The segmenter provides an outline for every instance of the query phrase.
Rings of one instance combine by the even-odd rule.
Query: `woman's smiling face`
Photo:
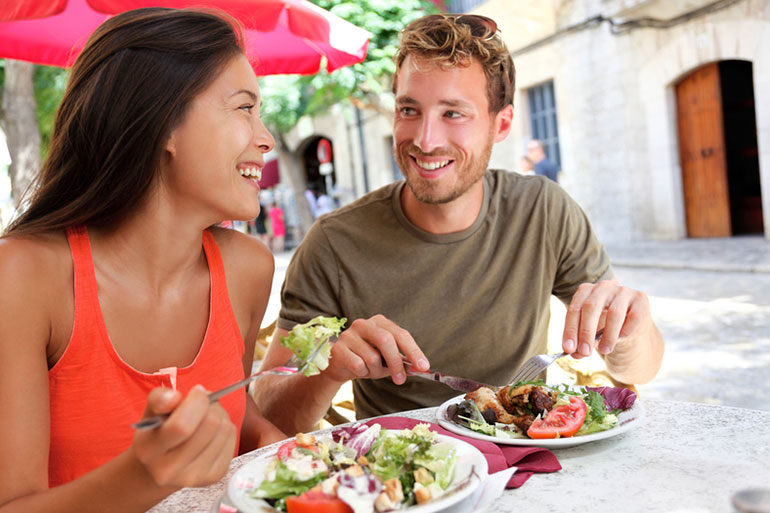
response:
[[[166,148],[168,165],[162,179],[162,187],[168,194],[171,201],[184,209],[189,208],[212,219],[212,223],[227,219],[253,219],[259,212],[259,188],[257,183],[264,165],[264,155],[274,147],[274,140],[263,124],[259,116],[260,99],[257,77],[245,56],[240,55],[229,61],[211,85],[192,101],[182,121],[171,133]]]

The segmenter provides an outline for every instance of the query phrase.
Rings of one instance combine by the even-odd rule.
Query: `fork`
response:
[[[274,368],[256,372],[247,377],[221,389],[210,393],[209,398],[210,403],[214,403],[222,397],[247,385],[262,376],[267,375],[289,375],[304,371],[318,354],[322,348],[329,340],[327,339],[316,347],[307,358],[301,358],[295,354],[282,365]],[[145,418],[131,425],[133,429],[150,429],[159,426],[169,417],[170,413],[165,414],[161,414]]]
[[[529,381],[535,378],[555,361],[560,358],[572,354],[565,352],[553,354],[543,354],[532,356],[522,364],[509,382],[511,384]],[[596,332],[595,341],[599,342],[604,330],[601,329]]]

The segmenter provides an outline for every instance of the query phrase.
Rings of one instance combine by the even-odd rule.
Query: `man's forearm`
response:
[[[260,378],[255,387],[255,399],[260,410],[264,416],[289,436],[294,436],[297,432],[310,432],[326,413],[342,383],[327,378],[323,374],[309,377],[299,374],[289,376],[267,376]]]
[[[246,410],[240,436],[239,454],[243,454],[264,446],[287,438],[286,434],[282,432],[273,424],[264,417],[252,397],[246,397]]]
[[[632,339],[626,339],[616,345],[614,351],[605,357],[607,368],[612,377],[621,382],[631,384],[644,384],[650,382],[656,375],[661,366],[664,349],[664,344],[661,334],[656,326],[652,325],[645,335]]]

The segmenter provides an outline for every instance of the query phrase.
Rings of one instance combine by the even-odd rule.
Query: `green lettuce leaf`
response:
[[[448,444],[437,444],[430,447],[425,454],[415,458],[414,463],[427,469],[432,472],[435,477],[436,482],[442,489],[446,489],[452,481],[457,460],[454,447]]]
[[[292,495],[300,495],[325,479],[326,475],[324,472],[319,473],[307,480],[302,481],[298,479],[297,474],[290,469],[282,462],[278,461],[276,467],[275,480],[264,480],[257,489],[251,492],[253,496],[261,498],[280,499]]]
[[[281,337],[281,345],[290,349],[298,357],[307,363],[304,372],[305,377],[315,375],[327,368],[331,354],[331,344],[326,343],[331,337],[339,335],[346,322],[346,318],[326,317],[318,316],[303,324],[295,325],[286,337]],[[321,350],[309,362],[308,359],[318,346],[323,344]]]

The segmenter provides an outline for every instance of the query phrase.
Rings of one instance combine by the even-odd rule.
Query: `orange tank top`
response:
[[[208,390],[217,390],[244,377],[242,362],[244,346],[229,299],[221,256],[213,236],[209,231],[203,231],[203,246],[210,273],[210,299],[209,320],[204,338],[198,353],[192,364],[183,368],[170,367],[151,374],[138,371],[122,360],[111,343],[101,311],[88,233],[84,226],[66,230],[74,266],[74,323],[71,337],[65,352],[49,372],[50,422],[49,483],[51,487],[68,482],[111,460],[130,446],[134,432],[130,425],[141,418],[150,389],[163,386],[177,389],[185,395],[195,384],[201,384]],[[246,398],[245,388],[223,397],[220,401],[239,431],[244,420]]]

